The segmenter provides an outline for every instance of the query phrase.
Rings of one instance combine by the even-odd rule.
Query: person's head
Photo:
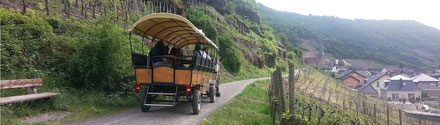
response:
[[[204,51],[206,53],[208,53],[208,47],[206,47],[201,50]]]
[[[199,44],[196,44],[195,49],[197,51],[201,50],[201,48]]]
[[[181,49],[179,48],[172,48],[171,50],[171,54],[178,56],[179,56],[183,53],[181,53]]]
[[[162,41],[158,41],[154,47],[159,48],[165,48],[165,46],[163,42]]]

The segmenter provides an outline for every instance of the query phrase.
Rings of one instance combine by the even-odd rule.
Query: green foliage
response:
[[[89,31],[84,33],[90,35],[77,41],[87,41],[85,42],[80,42],[74,46],[73,51],[78,54],[70,56],[75,60],[70,60],[64,65],[63,70],[67,72],[66,78],[73,87],[78,88],[84,88],[92,90],[112,92],[116,91],[120,91],[124,89],[130,89],[130,85],[128,85],[132,79],[133,73],[131,67],[130,56],[127,56],[130,52],[128,44],[128,34],[118,27],[104,22],[105,21],[98,21],[95,26],[88,30]]]
[[[238,73],[241,69],[244,62],[244,58],[242,52],[238,50],[238,45],[229,38],[230,37],[224,36],[219,36],[218,38],[220,50],[220,55],[223,59],[222,63],[225,68],[226,69],[231,72],[234,73]]]
[[[288,52],[288,58],[293,60],[294,58],[295,60],[296,54],[294,52]]]
[[[0,10],[2,25],[1,33],[2,37],[2,55],[1,72],[8,75],[2,75],[2,79],[36,78],[43,77],[43,79],[55,79],[60,81],[48,81],[54,86],[66,88],[71,87],[90,90],[111,92],[120,91],[125,91],[132,88],[127,84],[134,80],[129,56],[128,35],[126,31],[110,23],[106,20],[100,20],[90,23],[69,20],[63,21],[52,18],[44,19],[40,17],[30,15],[26,16],[9,12],[10,11]]]
[[[301,48],[296,47],[294,48],[293,49],[293,50],[295,54],[298,58],[302,58],[303,52]]]
[[[260,4],[258,9],[265,22],[277,31],[287,34],[291,43],[299,44],[296,39],[304,39],[317,42],[323,41],[326,52],[331,54],[337,58],[352,58],[371,59],[389,65],[397,65],[402,64],[404,67],[409,66],[424,66],[433,65],[440,60],[440,55],[433,53],[440,53],[440,45],[438,41],[440,40],[440,32],[439,30],[414,21],[401,21],[379,20],[350,20],[334,17],[324,16],[302,15],[294,13],[277,11],[264,6]]]
[[[206,36],[211,39],[211,40],[216,41],[218,33],[216,28],[214,27],[213,20],[211,17],[205,14],[201,11],[193,7],[190,7],[187,13],[188,14],[188,18],[194,25],[200,29],[202,29]]]
[[[274,43],[271,41],[267,40],[263,40],[260,44],[260,46],[265,55],[264,54],[266,63],[269,67],[275,67],[276,65],[276,58],[278,54],[277,49],[275,43]]]
[[[48,39],[54,37],[52,29],[44,19],[31,16],[25,16],[17,14],[4,10],[0,9],[1,25],[1,39],[2,43],[1,48],[1,66],[2,78],[26,78],[39,77],[42,72],[41,70],[45,69],[49,66],[54,65],[55,60],[51,55],[59,53],[56,51],[58,42]]]

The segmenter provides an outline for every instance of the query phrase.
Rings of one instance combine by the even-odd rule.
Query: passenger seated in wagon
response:
[[[162,66],[171,67],[171,65],[165,62],[162,58],[161,58],[157,56],[162,56],[167,54],[168,50],[168,49],[164,44],[164,43],[160,41],[158,42],[157,42],[155,46],[150,50],[149,54],[152,59],[152,66],[155,67]]]
[[[194,53],[195,56],[205,58],[211,60],[211,58],[208,54],[207,52],[208,48],[206,47],[202,49],[199,48],[202,48],[198,45],[196,45],[195,48],[195,55]]]

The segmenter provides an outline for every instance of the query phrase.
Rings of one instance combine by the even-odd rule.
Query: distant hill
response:
[[[396,21],[392,20],[367,20],[361,19],[351,20],[328,16],[323,16],[303,15],[295,13],[278,11],[259,4],[258,9],[262,17],[263,21],[276,30],[280,32],[284,32],[291,42],[297,45],[302,41],[313,41],[316,48],[321,40],[324,45],[326,53],[329,53],[337,58],[353,58],[374,60],[387,65],[397,65],[402,64],[406,66],[429,67],[440,63],[440,30],[420,23],[415,21],[401,20]]]

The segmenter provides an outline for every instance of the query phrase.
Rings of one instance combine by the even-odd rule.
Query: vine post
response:
[[[289,74],[288,78],[289,86],[289,109],[292,115],[291,117],[294,117],[295,109],[295,96],[294,98],[295,92],[295,85],[294,78],[295,74],[294,65],[292,62],[289,62]]]

